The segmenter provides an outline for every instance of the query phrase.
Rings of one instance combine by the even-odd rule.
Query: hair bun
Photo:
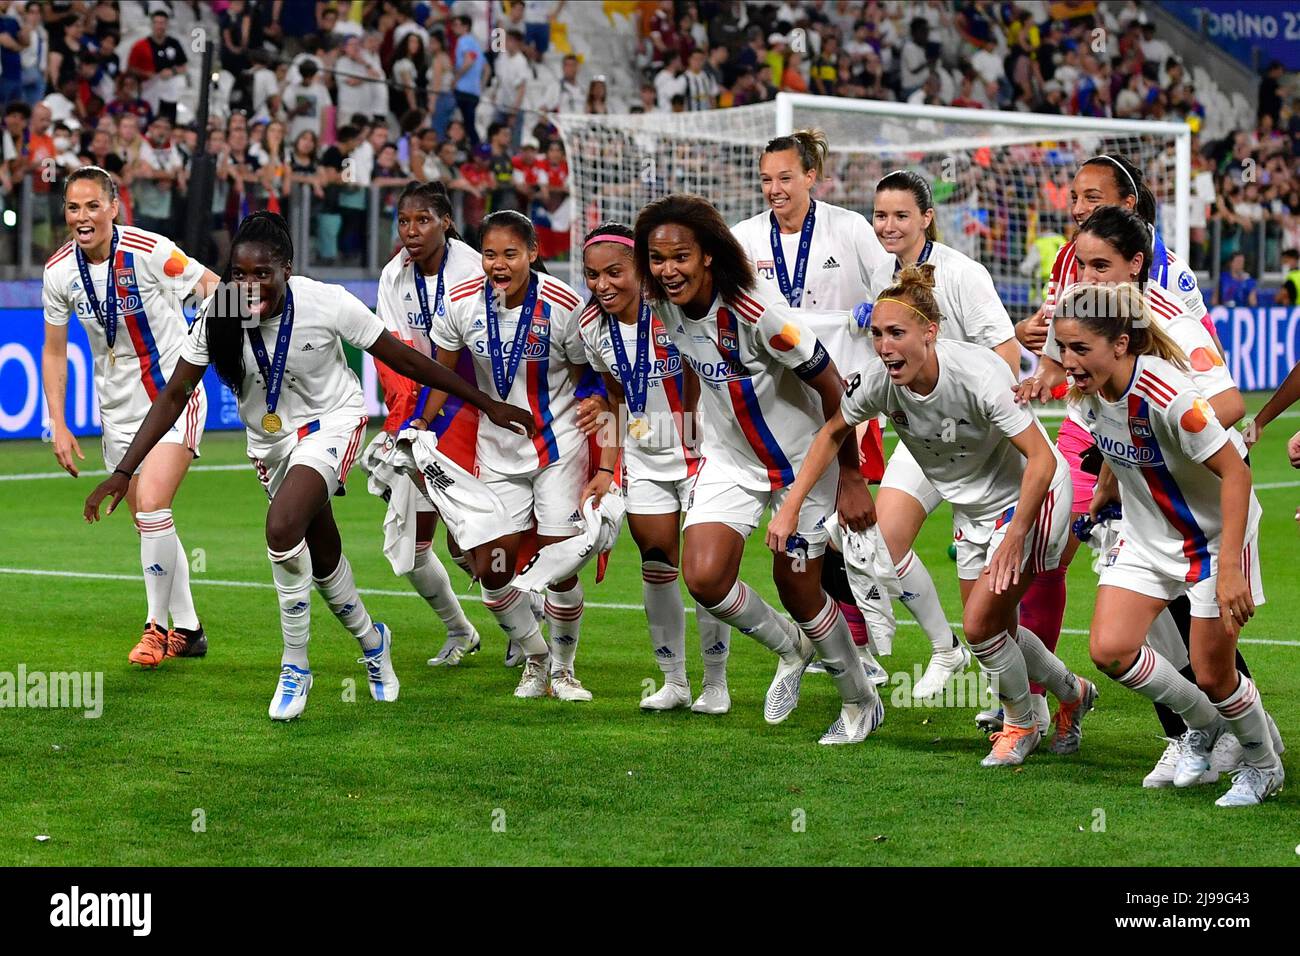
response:
[[[932,291],[935,287],[935,266],[932,262],[922,264],[914,264],[904,267],[895,278],[894,284],[905,289],[920,288]]]

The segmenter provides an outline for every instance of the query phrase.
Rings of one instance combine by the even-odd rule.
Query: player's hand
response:
[[[1064,371],[1053,367],[1044,367],[1047,363],[1041,363],[1038,373],[1013,386],[1016,404],[1028,404],[1034,400],[1044,403],[1052,399],[1061,397],[1061,387],[1067,383]]]
[[[1297,432],[1288,442],[1287,450],[1290,461],[1294,468],[1300,468],[1300,432]]]
[[[1107,469],[1103,469],[1103,474],[1098,476],[1093,497],[1088,509],[1089,516],[1092,521],[1096,522],[1102,509],[1111,503],[1120,501],[1120,496],[1117,478]]]
[[[988,576],[988,587],[996,594],[1002,594],[1011,587],[1019,583],[1021,567],[1023,561],[1025,538],[1023,533],[1008,531],[985,567],[982,573]]]
[[[1248,449],[1253,448],[1258,442],[1262,433],[1262,426],[1259,425],[1255,417],[1251,416],[1243,424],[1241,434],[1244,442]]]
[[[1015,333],[1017,338],[1025,348],[1036,354],[1041,354],[1047,339],[1048,323],[1045,313],[1040,309],[1034,316],[1017,323],[1015,327]]]
[[[536,428],[532,413],[526,410],[500,401],[495,401],[486,411],[489,420],[498,427],[511,429],[530,438],[535,435]]]
[[[788,539],[797,531],[798,515],[798,508],[788,508],[788,500],[770,520],[767,529],[765,542],[768,548],[778,555],[785,555]]]
[[[75,437],[65,428],[61,428],[54,431],[53,442],[53,448],[56,459],[61,467],[75,477],[79,476],[79,470],[74,459],[86,460]]]
[[[118,471],[110,475],[93,490],[86,500],[83,512],[83,516],[88,524],[99,520],[99,506],[107,497],[112,499],[106,510],[106,515],[111,515],[126,495],[129,489],[129,479]]]
[[[602,416],[610,411],[609,405],[603,396],[593,395],[578,401],[577,426],[582,433],[589,436],[597,431],[602,423]]]
[[[876,524],[877,519],[872,498],[865,481],[859,474],[844,474],[841,479],[836,504],[841,523],[851,531],[861,532]]]
[[[1216,596],[1225,630],[1229,637],[1236,639],[1241,630],[1255,613],[1255,606],[1250,589],[1240,568],[1230,562],[1227,566],[1220,562],[1216,585]]]
[[[585,509],[586,502],[590,498],[593,502],[593,507],[599,508],[604,497],[613,487],[613,477],[606,471],[598,471],[584,487],[580,496],[580,511]]]

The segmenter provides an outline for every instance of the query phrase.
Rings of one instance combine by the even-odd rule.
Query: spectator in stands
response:
[[[40,3],[28,2],[23,13],[23,23],[26,29],[28,39],[20,57],[22,85],[22,99],[33,107],[40,101],[46,90],[50,47],[48,33],[43,23]]]
[[[506,34],[504,54],[498,54],[493,66],[496,77],[495,101],[496,105],[495,122],[507,126],[510,132],[512,144],[518,146],[522,136],[523,120],[523,104],[528,85],[533,81],[533,75],[524,51],[524,33],[512,30]]]
[[[333,102],[330,93],[323,83],[314,59],[306,59],[299,66],[300,82],[289,84],[284,90],[282,97],[289,119],[289,137],[295,141],[303,132],[311,132],[319,142],[324,131],[323,125],[327,109]]]
[[[655,75],[654,80],[659,111],[664,112],[670,111],[672,98],[678,95],[685,96],[687,85],[684,75],[684,69],[681,54],[674,50],[666,54],[663,68]]]
[[[579,80],[580,61],[576,55],[568,54],[563,59],[555,109],[560,113],[581,113],[585,111],[585,92]]]
[[[650,19],[648,35],[651,44],[650,61],[652,68],[660,69],[667,65],[670,54],[680,53],[673,0],[658,0],[658,4]]]
[[[538,56],[543,56],[549,51],[552,35],[552,26],[564,8],[566,0],[532,0],[532,2],[520,4],[524,10],[524,32],[526,41],[536,52]]]
[[[472,243],[476,242],[479,228],[487,212],[488,196],[494,185],[494,178],[488,163],[492,155],[492,147],[487,143],[482,143],[473,149],[472,159],[462,164],[460,169],[461,177],[473,188],[473,192],[466,193],[463,204],[463,218],[466,240]]]
[[[1257,303],[1256,280],[1245,270],[1245,253],[1238,251],[1231,256],[1228,270],[1221,274],[1218,285],[1214,293],[1213,304],[1226,306],[1232,308],[1239,306],[1255,307]]]
[[[402,39],[390,71],[391,85],[389,91],[389,109],[392,114],[399,116],[411,110],[426,110],[428,106],[428,88],[432,71],[426,55],[424,42],[418,32],[412,31],[406,33]],[[449,73],[445,79],[451,80]]]
[[[594,115],[606,114],[611,112],[607,99],[607,86],[606,79],[603,75],[593,78],[589,86],[586,101],[586,113]]]
[[[182,159],[172,140],[172,122],[161,114],[150,123],[147,136],[140,146],[132,172],[135,215],[138,227],[151,232],[169,235],[172,231],[173,205],[176,192],[185,190],[186,178]]]
[[[822,95],[833,95],[839,75],[839,60],[838,35],[831,33],[823,41],[820,51],[813,59],[809,73],[809,82],[812,92]]]
[[[455,66],[453,92],[464,123],[470,150],[479,144],[475,115],[482,94],[483,72],[483,52],[477,40],[471,33],[472,21],[468,16],[459,15],[452,18],[452,31],[455,38]]]
[[[639,103],[632,108],[632,112],[646,114],[658,112],[656,87],[653,83],[645,82],[640,85],[639,96]],[[745,105],[740,102],[733,105]]]
[[[24,100],[22,58],[30,38],[25,20],[15,0],[0,0],[0,104]]]
[[[805,93],[809,90],[808,82],[804,75],[804,69],[803,54],[796,52],[791,52],[786,56],[784,71],[782,76],[781,89],[786,92]]]
[[[514,167],[510,153],[511,131],[509,127],[501,123],[494,123],[489,126],[487,135],[490,151],[487,165],[489,169],[492,184],[489,196],[489,212],[496,212],[504,209],[516,211],[520,208],[514,186]]]
[[[1283,276],[1283,280],[1275,298],[1275,304],[1281,306],[1294,306],[1300,303],[1300,251],[1295,248],[1286,248],[1280,254],[1281,269]]]
[[[512,158],[513,182],[516,194],[516,209],[530,211],[534,201],[541,201],[544,197],[548,182],[545,170],[539,155],[539,143],[531,134],[523,138],[520,153]]]
[[[128,67],[141,82],[141,94],[155,114],[163,114],[174,120],[177,104],[185,92],[185,72],[188,61],[184,49],[176,38],[169,35],[170,15],[162,8],[155,8],[151,16],[151,33],[137,42],[130,51]]]
[[[900,95],[905,100],[922,87],[930,71],[928,51],[930,24],[924,17],[918,16],[912,19],[909,26],[909,39],[902,47],[900,59]]]
[[[688,110],[702,111],[716,108],[720,87],[712,75],[705,70],[707,56],[703,49],[697,48],[690,53],[688,68],[683,75],[685,83],[685,93]]]
[[[140,157],[141,148],[146,141],[142,131],[150,128],[152,124],[152,119],[146,124],[142,124],[139,116],[134,113],[124,113],[116,120],[116,140],[114,144],[114,150],[122,157],[129,167],[133,168]]]

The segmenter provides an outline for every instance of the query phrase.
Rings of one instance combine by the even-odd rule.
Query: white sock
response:
[[[1252,680],[1239,672],[1239,683],[1237,689],[1223,701],[1213,703],[1216,709],[1228,723],[1243,748],[1244,763],[1261,768],[1271,768],[1277,765],[1278,757],[1275,752],[1262,701]]]
[[[580,635],[581,619],[584,608],[584,595],[580,580],[568,591],[559,591],[547,587],[544,613],[548,626],[552,655],[551,668],[552,672],[563,669],[572,670]]]
[[[310,553],[304,540],[288,551],[279,552],[268,549],[268,557],[272,563],[272,573],[278,597],[283,640],[282,664],[290,664],[303,669],[309,669],[307,647],[310,636],[310,619],[312,574]]]
[[[1035,726],[1030,703],[1029,681],[1024,657],[1017,642],[1005,630],[980,644],[970,644],[972,651],[994,683],[1004,712],[1004,722],[1020,728],[1029,728]]]
[[[696,619],[704,668],[704,683],[727,686],[726,665],[729,654],[731,627],[718,619],[700,604],[696,603]]]
[[[544,656],[549,653],[549,649],[532,612],[529,595],[508,584],[500,589],[490,589],[485,586],[480,587],[484,604],[508,638],[513,639],[520,647],[526,656],[533,657]]]
[[[797,623],[814,645],[845,704],[864,706],[875,696],[873,687],[868,683],[847,623],[836,601],[828,595],[825,606],[812,621]]]
[[[175,577],[175,568],[177,556],[177,539],[171,509],[162,509],[157,511],[136,513],[135,523],[140,536],[140,556],[144,575],[147,600],[147,619],[167,631],[169,619],[169,608]]]
[[[373,650],[381,646],[382,639],[365,607],[357,590],[352,571],[346,555],[341,555],[337,566],[332,573],[325,578],[315,578],[315,585],[327,602],[331,610],[348,631],[358,640],[363,650]]]
[[[447,629],[448,634],[468,634],[473,628],[466,617],[455,593],[446,570],[437,556],[433,554],[431,542],[419,542],[416,546],[413,569],[405,575],[418,594],[423,597]]]
[[[182,628],[188,630],[197,630],[200,624],[194,604],[190,586],[190,573],[188,556],[177,535],[174,575],[169,603],[169,609],[173,628]]]
[[[684,685],[687,680],[685,653],[685,609],[678,583],[678,569],[666,563],[657,561],[643,561],[641,568],[643,580],[643,599],[656,663],[669,681]]]
[[[470,564],[468,556],[462,552],[451,556],[454,563],[471,578],[475,577]]]
[[[788,659],[799,652],[776,611],[743,582],[737,580],[723,600],[717,605],[708,609],[717,620],[737,629],[754,639],[763,646]]]
[[[1077,701],[1080,695],[1080,681],[1055,654],[1048,650],[1035,633],[1023,626],[1019,626],[1016,639],[1025,661],[1026,669],[1030,681],[1042,685],[1062,702],[1071,703]]]
[[[1119,683],[1155,702],[1163,704],[1180,715],[1187,726],[1202,729],[1212,726],[1220,715],[1203,691],[1185,677],[1166,659],[1145,643],[1139,650],[1137,658],[1129,670],[1114,679]]]
[[[935,653],[951,651],[958,643],[948,623],[931,576],[915,552],[910,550],[898,563],[896,569],[903,592],[900,598],[928,638]]]

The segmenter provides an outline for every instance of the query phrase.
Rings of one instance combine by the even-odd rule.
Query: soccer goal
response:
[[[1191,128],[1177,123],[1114,120],[927,106],[782,93],[774,102],[714,111],[640,115],[560,115],[558,122],[568,155],[574,214],[571,245],[574,279],[580,281],[580,244],[585,231],[610,218],[632,224],[644,203],[672,192],[691,192],[709,198],[732,224],[764,210],[758,182],[758,158],[767,140],[800,128],[821,128],[830,140],[831,156],[816,197],[870,215],[876,181],[894,168],[912,168],[932,183],[940,239],[986,265],[1014,319],[1029,313],[1041,300],[1042,275],[1027,258],[1039,239],[1063,233],[1069,225],[1069,188],[1079,163],[1098,152],[1121,155],[1143,169],[1157,199],[1161,231],[1174,251],[1187,254]]]

